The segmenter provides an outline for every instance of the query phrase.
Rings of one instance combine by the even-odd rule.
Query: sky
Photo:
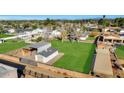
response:
[[[69,19],[73,20],[78,19],[95,19],[93,18],[98,19],[102,18],[103,15],[0,15],[0,20],[44,20],[48,18],[51,19],[68,19],[69,21]],[[106,18],[111,18],[112,19],[120,17],[124,18],[124,15],[106,15]]]

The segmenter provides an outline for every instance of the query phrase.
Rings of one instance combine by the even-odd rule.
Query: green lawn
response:
[[[27,45],[24,41],[18,41],[14,40],[10,40],[5,42],[1,44],[0,45],[0,53],[5,53],[11,51],[11,50],[15,50],[15,49],[23,47]]]
[[[0,34],[0,38],[4,38],[14,36],[12,35],[4,34]]]
[[[118,58],[123,59],[124,59],[124,46],[120,46],[118,47],[117,47],[116,51],[115,51],[118,57]]]
[[[95,37],[88,37],[87,40],[95,40]]]
[[[64,54],[64,56],[59,60],[55,63],[54,62],[53,66],[67,69],[71,70],[85,73],[89,73],[89,70],[90,72],[93,57],[95,46],[94,44],[77,42],[72,42],[74,43],[68,42],[63,42],[63,43],[59,41],[52,41],[52,45],[53,47],[58,49],[60,51],[58,52],[63,52]]]

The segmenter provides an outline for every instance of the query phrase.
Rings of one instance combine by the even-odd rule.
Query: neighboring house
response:
[[[27,31],[25,32],[19,33],[15,36],[5,38],[1,38],[4,40],[17,39],[17,38],[24,39],[25,40],[30,39],[35,35],[39,35],[39,33],[35,31]]]
[[[108,32],[118,32],[116,31],[121,29],[118,27],[107,27],[103,29],[105,30],[103,31]]]
[[[120,38],[119,36],[114,36],[110,35],[108,36],[104,36],[103,38],[103,42],[107,44],[124,44],[124,38]]]
[[[39,28],[38,28],[34,30],[32,31],[34,32],[43,33],[44,30]]]
[[[61,37],[61,32],[60,32],[56,30],[54,30],[54,32],[53,30],[51,34],[52,36],[53,37]]]
[[[111,29],[108,28],[104,28],[104,31],[107,32]]]
[[[54,48],[51,47],[51,43],[45,42],[42,42],[34,44],[27,46],[25,49],[24,47],[22,51],[23,55],[24,56],[26,56],[24,57],[35,59],[33,60],[37,61],[41,62],[46,63],[54,58],[58,55],[58,50]]]
[[[78,32],[82,30],[79,28],[76,29],[77,33]]]
[[[8,33],[12,33],[16,32],[15,29],[8,29],[7,31]]]
[[[88,37],[89,33],[88,32],[84,32],[79,38],[79,40],[86,40]]]
[[[90,31],[95,30],[93,29],[98,29],[98,25],[94,24],[86,24],[85,27]]]
[[[18,33],[29,32],[33,31],[33,29],[16,29],[17,34]]]
[[[121,30],[120,33],[120,38],[124,38],[124,30]]]
[[[0,63],[0,78],[17,78],[18,77],[17,74],[17,69],[13,67],[8,66]]]

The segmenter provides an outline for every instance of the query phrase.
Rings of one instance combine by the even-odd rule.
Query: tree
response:
[[[87,28],[84,26],[82,26],[81,29],[83,32],[87,31]]]
[[[61,39],[63,43],[64,39],[66,39],[67,35],[67,31],[63,31],[61,34]]]
[[[116,24],[120,27],[124,26],[124,18],[116,18],[115,20],[115,24]]]
[[[105,19],[106,15],[103,15],[103,19]]]
[[[24,29],[28,28],[32,25],[30,23],[27,23],[23,24]]]
[[[34,29],[38,28],[38,27],[36,24],[31,27]]]
[[[0,33],[3,33],[4,31],[2,26],[0,26]]]
[[[36,42],[38,42],[42,41],[42,37],[38,37],[36,40]]]
[[[103,26],[104,27],[108,26],[112,23],[108,20],[106,19],[102,20],[104,19],[100,19],[98,22],[98,24]]]

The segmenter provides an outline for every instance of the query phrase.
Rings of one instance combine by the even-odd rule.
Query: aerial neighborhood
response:
[[[43,20],[0,20],[0,78],[123,78],[124,76],[124,17],[108,18],[106,14],[99,18],[83,19],[77,19],[73,20],[69,19],[53,19],[47,18]]]

